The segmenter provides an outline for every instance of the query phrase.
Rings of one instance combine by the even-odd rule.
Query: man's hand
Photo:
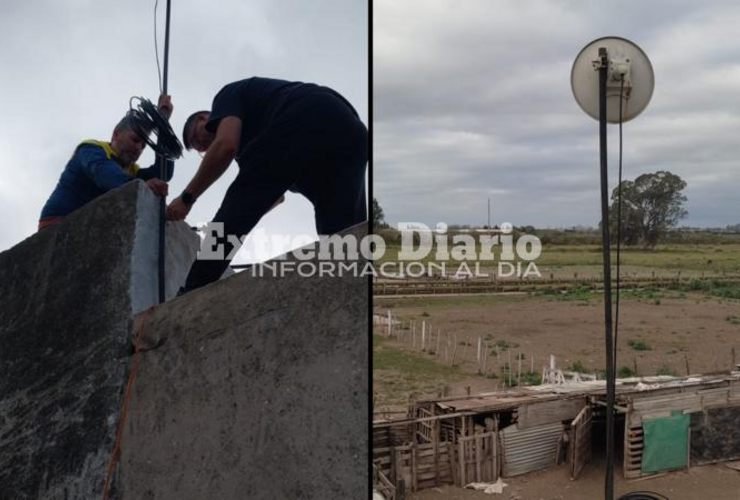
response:
[[[173,106],[171,102],[171,96],[163,94],[159,96],[158,107],[159,112],[166,118],[169,120],[172,114],[173,110]]]
[[[171,201],[166,210],[166,216],[167,220],[174,221],[184,220],[193,206],[185,204],[179,196]]]
[[[157,178],[153,178],[146,181],[146,183],[155,195],[160,196],[166,197],[168,193],[168,184],[165,182]]]

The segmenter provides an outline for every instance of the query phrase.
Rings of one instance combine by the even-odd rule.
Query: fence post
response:
[[[477,361],[477,369],[479,375],[481,372],[481,357],[482,339],[480,336],[478,340]]]
[[[483,367],[482,371],[484,375],[486,374],[487,366],[488,345],[488,341],[484,341],[485,346],[483,354]]]
[[[520,351],[519,350],[517,354],[518,362],[518,386],[521,386],[521,379],[522,359],[522,355]]]

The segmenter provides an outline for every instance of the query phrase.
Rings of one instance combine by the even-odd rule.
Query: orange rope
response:
[[[125,388],[122,404],[121,415],[117,427],[115,444],[107,466],[106,478],[104,483],[103,500],[108,500],[108,491],[109,485],[120,450],[121,439],[131,393],[131,389],[135,378],[138,364],[139,342],[143,332],[143,328],[145,321],[155,307],[153,305],[141,315],[138,331],[134,343],[134,352],[132,357],[129,376]]]

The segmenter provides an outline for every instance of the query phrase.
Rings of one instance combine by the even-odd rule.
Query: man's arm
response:
[[[240,118],[233,116],[229,116],[222,119],[219,123],[215,139],[208,149],[194,177],[184,189],[195,198],[201,196],[217,179],[221,177],[235,157],[239,149],[242,123]],[[181,198],[177,197],[170,204],[167,209],[167,219],[172,220],[183,220],[192,206],[184,203]]]
[[[94,145],[81,145],[75,153],[78,157],[81,166],[83,171],[95,184],[100,190],[107,191],[116,188],[132,180],[132,177],[123,172],[119,164],[112,160],[108,159],[104,151],[101,147]]]
[[[216,136],[206,153],[197,172],[185,189],[197,198],[205,192],[227,169],[239,150],[242,124],[241,119],[235,116],[229,116],[222,119],[218,125]]]

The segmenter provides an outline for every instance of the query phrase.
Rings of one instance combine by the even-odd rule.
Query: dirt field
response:
[[[384,315],[389,308],[402,323],[404,342],[387,341],[383,344],[413,356],[426,358],[435,365],[445,366],[445,342],[449,338],[446,368],[451,364],[451,353],[457,341],[456,368],[426,377],[420,372],[418,380],[407,383],[409,374],[391,369],[374,369],[376,408],[402,406],[413,391],[413,397],[429,396],[435,397],[441,393],[462,394],[469,385],[472,393],[495,390],[503,384],[502,367],[511,359],[515,379],[518,372],[518,357],[522,358],[522,371],[541,373],[551,354],[555,356],[559,368],[577,368],[596,372],[605,365],[603,305],[601,296],[592,294],[570,300],[547,297],[497,296],[465,296],[400,299],[376,299],[377,312]],[[625,373],[636,370],[638,375],[674,374],[685,375],[688,367],[691,373],[705,373],[732,369],[734,350],[740,363],[740,301],[723,300],[706,296],[666,292],[626,298],[621,301],[617,358],[617,365]],[[430,324],[433,333],[442,332],[439,353],[420,352],[421,321],[428,335]],[[479,337],[487,343],[486,375],[477,375],[476,355]],[[416,348],[412,348],[410,321],[415,322]]]
[[[582,476],[576,482],[569,479],[567,465],[504,480],[507,485],[502,495],[491,495],[478,491],[449,486],[429,489],[407,495],[410,500],[564,500],[596,500],[604,498],[604,480],[603,463],[591,463],[585,469]],[[628,492],[643,491],[651,491],[662,494],[672,500],[740,500],[740,473],[721,464],[693,468],[687,472],[675,472],[648,480],[626,482],[619,473],[615,474],[615,498]]]

